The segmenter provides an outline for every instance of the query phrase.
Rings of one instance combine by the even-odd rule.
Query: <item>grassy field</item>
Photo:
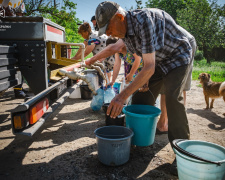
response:
[[[215,62],[215,61],[208,64],[205,59],[199,61],[195,60],[194,63],[192,74],[192,79],[194,80],[198,80],[198,78],[199,74],[205,72],[205,73],[209,73],[211,76],[212,81],[217,82],[221,82],[225,81],[225,62]]]

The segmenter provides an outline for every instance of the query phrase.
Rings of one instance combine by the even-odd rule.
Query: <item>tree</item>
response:
[[[57,0],[50,0],[52,1],[46,0],[27,0],[23,1],[25,2],[27,12],[26,16],[41,16],[47,18],[60,25],[64,27],[65,27],[66,37],[66,41],[69,42],[80,42],[82,41],[82,37],[77,33],[78,29],[78,24],[82,23],[81,22],[77,17],[76,19],[76,5],[78,5],[74,3],[69,0],[63,0],[61,5]]]
[[[225,8],[220,6],[213,0],[211,4],[206,0],[196,0],[196,4],[188,4],[186,8],[177,11],[177,22],[183,27],[195,36],[198,46],[201,50],[203,50],[204,57],[206,58],[209,64],[212,58],[211,54],[213,48],[218,47],[225,47],[225,31],[224,27],[225,23],[224,9]]]
[[[142,4],[142,0],[135,0],[136,4],[136,7],[131,6],[130,9],[126,8],[124,9],[129,10],[138,9],[142,9],[143,8]]]
[[[142,9],[143,8],[142,4],[142,0],[135,0],[135,1],[137,5],[137,9]]]
[[[185,9],[186,8],[188,4],[192,3],[193,4],[195,0],[148,0],[145,4],[147,8],[157,8],[161,9],[165,11],[171,15],[176,22],[177,16],[177,10],[181,9]]]
[[[174,18],[176,22],[187,30],[193,35],[195,36],[198,46],[204,52],[204,56],[209,63],[212,58],[212,49],[216,47],[225,47],[225,41],[224,37],[225,33],[225,5],[222,7],[218,5],[216,0],[214,0],[210,3],[206,0],[169,0],[171,1],[165,0],[148,0],[146,3],[146,7],[153,8],[158,8],[163,10],[170,14]]]

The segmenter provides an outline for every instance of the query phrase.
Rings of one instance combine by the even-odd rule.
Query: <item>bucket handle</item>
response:
[[[173,148],[174,148],[181,153],[189,157],[202,161],[218,165],[219,166],[221,166],[221,162],[216,162],[204,159],[191,153],[187,151],[186,151],[180,147],[179,147],[177,143],[183,141],[187,141],[184,139],[176,139],[171,142],[173,143],[171,143]]]
[[[116,117],[117,118],[121,118],[125,117],[125,114],[121,114]],[[107,116],[108,116],[108,115],[107,114]]]
[[[156,101],[155,96],[153,94],[149,88],[147,91],[144,92],[150,92],[150,93],[152,96],[154,100],[155,103]],[[138,94],[139,90],[139,88],[137,91],[132,94],[133,97],[137,92]],[[127,104],[129,104],[131,102],[132,98],[131,97]]]
[[[116,117],[119,118],[125,117],[125,114],[121,114]]]

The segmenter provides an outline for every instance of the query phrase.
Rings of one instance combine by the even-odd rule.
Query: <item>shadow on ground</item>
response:
[[[187,111],[187,113],[190,113],[195,114],[210,121],[212,123],[208,124],[208,127],[214,130],[221,130],[225,129],[225,117],[221,117],[211,110],[209,109],[197,109],[189,108]]]
[[[117,167],[112,167],[106,166],[99,162],[97,155],[97,146],[95,142],[94,130],[97,128],[105,125],[104,116],[104,112],[93,112],[90,107],[70,112],[61,112],[65,107],[74,105],[74,101],[70,99],[65,102],[65,104],[60,106],[56,111],[38,132],[32,137],[24,137],[16,136],[9,145],[0,151],[0,159],[1,163],[0,168],[0,179],[64,179],[136,179],[141,175],[143,175],[138,179],[175,179],[177,178],[169,175],[169,164],[163,162],[156,154],[168,144],[167,135],[161,135],[160,138],[156,136],[156,141],[153,145],[146,147],[138,147],[132,146],[131,148],[129,161],[125,164]],[[69,149],[65,152],[55,157],[49,161],[44,160],[51,149],[54,148],[60,151],[60,148],[66,143],[73,143],[84,137],[92,138],[94,143],[72,150]],[[24,160],[30,152],[31,153],[36,151],[42,153],[42,158],[39,157],[32,159],[30,164],[24,164]],[[53,144],[46,146],[40,146],[36,148],[32,147],[32,143],[39,143],[50,140]],[[76,106],[86,101],[80,100],[76,100]],[[153,169],[144,173],[149,166]],[[49,128],[55,128],[58,130],[52,130]],[[4,119],[6,120],[7,118],[5,114]]]

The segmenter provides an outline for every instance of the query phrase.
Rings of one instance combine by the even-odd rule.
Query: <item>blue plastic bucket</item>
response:
[[[134,135],[132,139],[132,144],[138,146],[148,146],[154,143],[156,127],[157,123],[157,118],[161,112],[162,111],[158,108],[153,106],[147,105],[130,105],[123,108],[123,111],[125,115],[126,127],[131,128],[134,133]]]
[[[176,154],[177,166],[178,172],[178,176],[180,180],[187,180],[189,179],[194,180],[198,180],[202,179],[207,180],[221,180],[225,179],[225,148],[216,144],[208,142],[195,140],[187,140],[183,141],[177,142],[178,148],[177,147],[173,147],[174,150]],[[203,159],[201,160],[197,159],[199,158]],[[173,143],[174,145],[174,140]],[[191,153],[190,155],[188,154]],[[194,155],[193,157],[191,156]]]
[[[111,166],[116,166],[121,165],[125,163],[129,160],[130,154],[131,139],[133,135],[133,132],[129,129],[125,127],[121,126],[106,126],[96,129],[94,133],[95,133],[97,142],[98,156],[99,161],[106,165]]]

